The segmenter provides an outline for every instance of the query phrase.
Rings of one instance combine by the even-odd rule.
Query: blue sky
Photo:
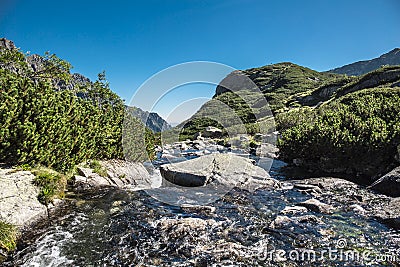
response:
[[[94,80],[98,73],[105,70],[112,89],[128,102],[138,87],[154,74],[175,64],[197,60],[219,62],[240,70],[285,61],[289,61],[321,71],[364,59],[373,58],[396,47],[400,47],[400,0],[326,0],[276,1],[248,0],[178,1],[174,0],[112,1],[58,1],[0,0],[0,35],[12,40],[23,50],[41,54],[47,50],[72,63],[74,72],[78,72]],[[214,94],[214,85],[193,85],[166,96],[154,110],[167,118],[170,111],[180,103],[198,97],[209,98]],[[182,120],[185,116],[182,110],[181,115],[169,118],[170,122]],[[192,104],[186,113],[194,111],[198,106]]]

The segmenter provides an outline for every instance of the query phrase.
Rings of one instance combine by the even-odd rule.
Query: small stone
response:
[[[294,221],[290,218],[286,216],[284,216],[278,215],[275,219],[270,225],[270,228],[275,229],[283,228],[287,225],[293,222]]]
[[[298,206],[288,206],[284,208],[281,212],[281,213],[286,215],[287,214],[293,214],[304,213],[308,211],[306,207]]]
[[[326,214],[332,213],[332,212],[334,208],[330,205],[323,203],[316,199],[309,199],[309,200],[296,204],[297,206],[301,206],[305,207],[310,210],[315,212],[324,213],[328,213]]]

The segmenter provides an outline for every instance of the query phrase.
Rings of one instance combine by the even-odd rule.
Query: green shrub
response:
[[[50,68],[35,72],[28,67],[23,54],[18,50],[0,49],[0,66],[18,66],[19,70],[17,74],[6,69],[0,69],[0,161],[22,166],[29,166],[44,165],[63,172],[67,172],[75,165],[90,159],[100,159],[123,158],[122,139],[122,126],[124,118],[125,107],[122,100],[114,93],[110,89],[104,73],[100,73],[97,81],[73,90],[55,90],[53,85],[54,81],[62,81],[67,82],[70,76],[69,72],[70,64],[49,54],[44,57]],[[152,156],[152,144],[146,143],[143,150],[141,145],[135,147],[135,153],[141,153],[147,149]],[[150,133],[146,132],[146,137],[139,133],[143,139],[135,142],[149,142],[153,140]],[[141,131],[142,125],[136,121],[132,131]],[[76,93],[77,89],[86,97],[77,97]],[[143,160],[142,156],[135,160]]]
[[[321,170],[330,170],[339,169],[348,173],[371,177],[386,171],[395,164],[395,157],[397,153],[397,148],[400,143],[400,88],[383,88],[363,90],[346,95],[315,110],[311,120],[300,120],[298,124],[283,130],[282,135],[278,143],[280,150],[280,157],[289,162],[295,159],[302,159],[303,165],[312,166]]]

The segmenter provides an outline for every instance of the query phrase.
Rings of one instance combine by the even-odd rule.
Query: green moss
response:
[[[16,249],[17,233],[16,229],[13,225],[0,221],[0,248],[5,250],[8,252],[12,251]]]

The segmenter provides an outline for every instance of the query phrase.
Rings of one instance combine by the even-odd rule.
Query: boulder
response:
[[[395,197],[400,197],[400,166],[399,166],[388,173],[373,183],[369,188],[380,193],[390,196]]]
[[[222,130],[218,128],[212,126],[208,126],[202,133],[201,135],[202,137],[211,138],[220,138],[222,135]]]
[[[107,174],[112,183],[118,187],[133,186],[138,186],[142,187],[149,188],[151,184],[150,180],[150,176],[143,164],[121,160],[113,159],[115,160],[100,161],[101,165],[107,170]]]
[[[210,154],[194,159],[178,163],[167,164],[160,166],[160,172],[163,178],[176,185],[189,187],[204,186],[210,184],[220,184],[234,187],[235,186],[251,190],[261,187],[278,187],[280,183],[274,179],[270,177],[268,173],[263,169],[254,165],[252,160],[232,154]]]
[[[43,217],[47,216],[47,208],[38,201],[39,188],[32,184],[35,177],[30,171],[18,171],[14,169],[0,169],[0,182],[1,186],[0,191],[0,220],[22,228],[29,225],[39,219]]]
[[[75,175],[72,181],[76,190],[83,191],[89,188],[111,187],[124,188],[128,187],[132,189],[142,189],[151,187],[150,175],[146,169],[142,164],[121,160],[113,160],[101,161],[100,163],[108,175],[104,177],[96,173],[91,168],[79,167],[76,169],[80,175]]]

